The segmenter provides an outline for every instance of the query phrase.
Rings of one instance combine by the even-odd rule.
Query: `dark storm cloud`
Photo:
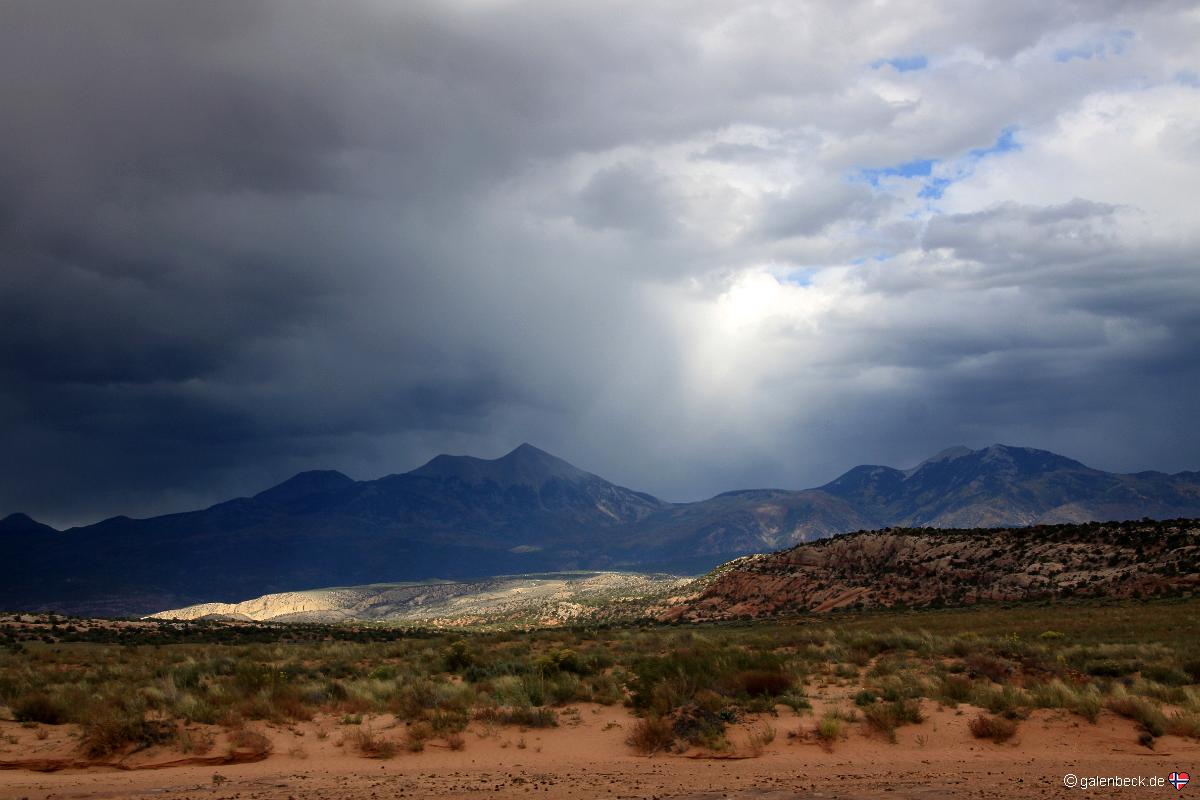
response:
[[[664,187],[664,181],[656,174],[652,164],[621,163],[598,171],[579,194],[574,218],[582,225],[599,229],[611,228],[653,235],[667,234],[675,229],[675,221],[670,208],[672,201]]]
[[[1196,245],[1184,217],[1166,224],[1142,201],[1135,167],[1114,175],[1109,195],[1080,184],[1078,199],[1030,197],[971,178],[987,166],[967,157],[1015,124],[1030,158],[1041,142],[1069,141],[1063,115],[1138,82],[1173,81],[1193,51],[1181,5],[1133,3],[896,5],[883,15],[873,4],[681,4],[192,2],[114,1],[0,4],[0,430],[7,451],[0,477],[0,514],[20,509],[57,523],[183,508],[256,490],[299,469],[332,466],[364,478],[413,467],[440,450],[495,455],[526,439],[622,482],[680,499],[742,485],[811,485],[858,461],[910,462],[954,442],[1047,445],[1110,467],[1194,467],[1195,434],[1179,434],[1196,381]],[[1168,97],[1147,170],[1195,166],[1193,104]],[[870,187],[855,174],[931,158],[949,182],[944,208],[931,208],[905,179]],[[1052,61],[1057,48],[1081,48],[1113,29],[1135,31],[1121,59]],[[922,71],[872,70],[871,63],[917,53],[928,59]],[[1141,95],[1128,95],[1131,111],[1106,109],[1107,118],[1139,118]],[[957,183],[980,194],[953,207]],[[1087,160],[1064,144],[1058,161]]]

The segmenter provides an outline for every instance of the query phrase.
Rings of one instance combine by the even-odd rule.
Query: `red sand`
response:
[[[149,749],[123,758],[118,766],[73,766],[50,772],[32,772],[78,758],[76,734],[69,725],[30,730],[10,721],[0,727],[0,798],[208,798],[232,800],[304,800],[308,798],[508,798],[537,796],[563,798],[870,798],[1133,796],[1157,789],[1079,791],[1063,787],[1063,774],[1163,777],[1173,771],[1200,772],[1200,742],[1163,736],[1152,751],[1138,745],[1134,724],[1106,713],[1095,726],[1063,712],[1040,711],[1021,723],[1016,737],[1002,746],[974,739],[966,729],[974,709],[941,709],[926,701],[926,722],[901,728],[895,745],[855,724],[847,726],[847,737],[826,751],[809,736],[816,718],[781,708],[779,715],[731,727],[732,753],[638,756],[623,742],[633,720],[623,708],[580,705],[560,713],[561,727],[550,729],[485,728],[475,724],[464,734],[465,748],[456,752],[434,739],[421,754],[402,750],[389,760],[362,758],[342,739],[351,728],[327,717],[294,726],[255,726],[273,740],[273,754],[254,763],[169,765],[183,758],[226,758],[229,745],[215,728],[212,748],[205,754]],[[749,732],[764,723],[776,729],[776,738],[755,757],[747,741]],[[375,733],[400,742],[406,729],[384,715],[367,721]]]

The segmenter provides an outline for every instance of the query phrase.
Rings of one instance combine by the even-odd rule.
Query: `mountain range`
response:
[[[305,472],[254,496],[230,500],[202,510],[141,519],[118,517],[60,532],[17,513],[0,520],[0,555],[11,568],[0,588],[0,607],[99,615],[139,614],[201,602],[232,602],[273,592],[441,578],[455,579],[565,570],[630,570],[696,573],[740,555],[779,549],[844,532],[893,526],[993,527],[1081,521],[1200,516],[1200,472],[1111,474],[1049,452],[1001,445],[949,449],[908,470],[860,465],[823,487],[797,491],[774,489],[734,491],[694,503],[672,503],[614,484],[526,443],[499,459],[441,455],[414,471],[361,482],[334,471]]]

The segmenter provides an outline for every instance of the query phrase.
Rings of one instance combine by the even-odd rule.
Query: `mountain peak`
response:
[[[0,535],[7,534],[59,533],[56,529],[35,520],[26,514],[18,512],[9,515],[0,520]]]
[[[906,478],[911,478],[920,473],[934,469],[939,471],[947,469],[988,470],[1013,470],[1025,474],[1038,473],[1061,469],[1088,469],[1078,461],[1045,450],[997,443],[976,451],[961,445],[946,449],[923,461],[915,467],[905,471]]]
[[[522,443],[510,452],[496,459],[483,459],[470,456],[438,455],[421,467],[407,474],[419,477],[446,479],[453,478],[469,484],[492,482],[502,486],[520,485],[538,488],[554,478],[570,482],[578,482],[595,477],[567,462],[528,443]]]
[[[529,459],[533,458],[542,459],[555,459],[556,457],[541,449],[527,442],[523,442],[516,447],[506,455],[502,456],[500,460],[509,459]]]

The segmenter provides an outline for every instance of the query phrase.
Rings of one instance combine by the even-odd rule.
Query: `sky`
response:
[[[497,457],[525,440],[613,481],[676,501],[742,487],[814,487],[863,462],[907,467],[950,445],[1014,444],[1049,449],[1111,471],[1200,469],[1200,3],[1141,0],[962,2],[509,2],[505,0],[204,2],[5,0],[0,22],[0,515],[20,510],[59,526],[193,508],[260,490],[304,469],[337,468],[360,480],[410,470],[440,452]]]

